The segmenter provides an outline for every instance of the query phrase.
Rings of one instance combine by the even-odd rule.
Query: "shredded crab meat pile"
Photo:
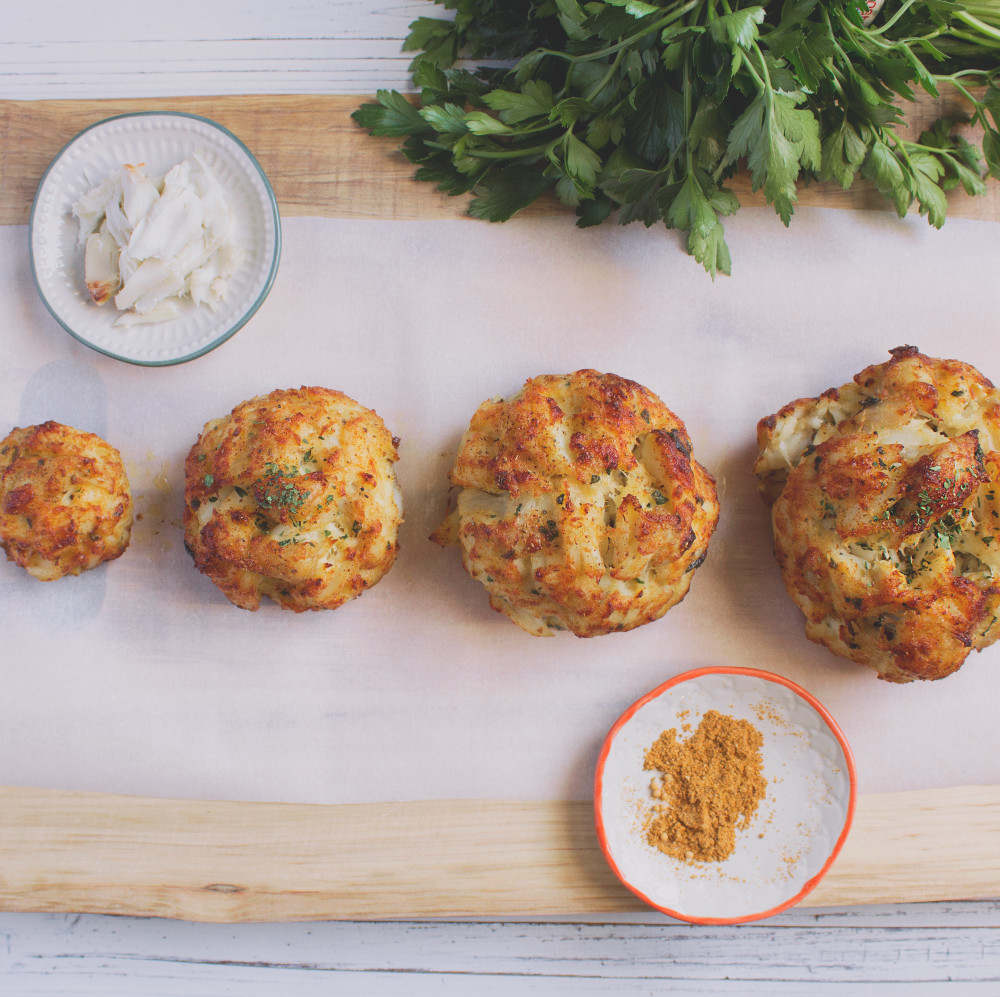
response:
[[[124,165],[83,195],[72,207],[79,224],[79,243],[84,249],[84,273],[91,300],[101,306],[112,300],[121,313],[114,325],[122,327],[165,321],[179,316],[182,298],[217,311],[225,298],[228,282],[242,262],[245,254],[235,241],[235,219],[222,187],[205,160],[197,154],[173,166],[162,178],[147,177],[141,165]]]

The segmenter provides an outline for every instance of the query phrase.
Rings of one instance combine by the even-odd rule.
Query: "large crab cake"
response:
[[[630,629],[659,618],[686,595],[695,569],[703,560],[719,514],[714,480],[692,456],[691,442],[682,422],[649,389],[616,375],[584,369],[568,375],[532,377],[515,397],[487,401],[474,414],[449,477],[456,488],[455,507],[433,537],[441,544],[458,544],[466,571],[485,586],[492,606],[530,633],[544,636],[566,628],[582,638]]]
[[[378,582],[392,565],[398,549],[397,531],[402,520],[402,499],[393,468],[398,444],[377,414],[341,393],[321,386],[275,391],[237,405],[230,415],[208,423],[187,457],[185,469],[185,540],[196,564],[236,606],[255,611],[265,595],[284,608],[298,611],[336,608]]]
[[[805,615],[807,636],[842,656],[875,669],[880,678],[895,682],[942,678],[958,669],[971,651],[990,645],[1000,633],[1000,504],[997,485],[1000,468],[1000,394],[978,370],[960,361],[929,358],[910,345],[892,349],[890,361],[866,368],[849,384],[791,403],[758,424],[759,455],[755,468],[764,498],[773,504],[774,549],[788,592]]]
[[[13,429],[0,443],[0,543],[9,558],[39,580],[50,581],[87,570],[120,556],[129,544],[133,519],[132,497],[128,478],[119,452],[100,437],[50,420],[40,425]]]

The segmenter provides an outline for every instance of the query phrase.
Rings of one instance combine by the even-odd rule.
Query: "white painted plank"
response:
[[[440,6],[391,0],[375,6],[350,2],[279,4],[264,0],[204,4],[198,0],[178,0],[150,31],[148,8],[131,0],[108,0],[95,6],[68,0],[48,0],[6,22],[0,49],[0,98],[17,99],[98,98],[123,95],[139,97],[257,93],[367,94],[383,87],[409,90],[408,55],[400,51],[410,23],[419,16],[448,16]]]
[[[173,0],[168,8],[154,8],[137,0],[99,0],[85,5],[76,0],[43,0],[31,5],[21,5],[4,20],[4,42],[10,44],[70,42],[84,47],[94,42],[129,42],[149,38],[150,34],[182,44],[191,39],[278,39],[364,36],[379,37],[421,16],[445,17],[444,8],[421,0],[380,0],[376,3],[351,0],[287,0],[279,5],[272,0],[218,0],[210,5],[200,0]]]
[[[937,928],[1000,928],[1000,900],[978,902],[960,901],[902,904],[875,904],[856,907],[796,907],[762,922],[772,927],[848,928],[856,927]],[[651,909],[643,911],[545,917],[545,923],[579,923],[628,925],[677,923]],[[491,919],[491,923],[502,922],[537,923],[539,919],[531,917],[507,917]],[[483,919],[471,918],[455,919],[453,923],[479,922]]]
[[[950,983],[945,990],[940,983],[886,983],[860,987],[814,982],[807,985],[776,982],[750,983],[739,980],[722,979],[705,983],[668,980],[632,981],[588,980],[549,978],[539,981],[513,977],[472,977],[460,974],[377,973],[345,973],[334,976],[313,974],[305,970],[285,974],[258,968],[248,977],[234,971],[221,978],[186,974],[164,979],[149,980],[132,975],[134,967],[118,967],[119,975],[103,975],[72,982],[74,997],[162,997],[215,997],[222,994],[243,997],[327,997],[331,994],[344,994],[353,997],[520,997],[562,997],[566,995],[625,995],[635,997],[758,997],[943,997],[996,997],[996,983]],[[13,980],[15,997],[64,997],[68,978],[46,976]]]
[[[730,928],[708,928],[678,924],[628,925],[452,922],[448,921],[227,926],[85,916],[5,915],[0,918],[0,976],[39,987],[26,993],[49,993],[39,981],[48,977],[72,982],[76,994],[78,982],[127,972],[131,984],[146,994],[179,975],[208,984],[223,980],[243,994],[283,973],[288,979],[324,978],[329,982],[401,974],[439,986],[454,976],[477,981],[501,977],[538,984],[561,981],[551,992],[561,993],[564,982],[606,981],[610,988],[631,980],[637,988],[669,981],[701,993],[697,986],[728,978],[720,993],[766,993],[817,982],[856,987],[893,982],[915,988],[960,982],[977,994],[1000,977],[1000,932],[992,928],[917,927],[905,932],[895,927],[854,927],[817,931],[808,926],[747,925]]]

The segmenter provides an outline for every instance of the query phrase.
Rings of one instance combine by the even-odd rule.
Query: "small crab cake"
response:
[[[640,385],[615,375],[582,370],[566,376],[535,376],[513,398],[488,400],[474,414],[449,477],[458,490],[455,508],[431,538],[439,543],[459,545],[466,571],[487,589],[491,606],[532,634],[545,636],[566,628],[581,638],[628,630],[659,618],[686,595],[695,568],[702,563],[719,514],[714,479],[691,457],[691,443],[683,424],[655,395]]]
[[[236,606],[256,611],[263,595],[293,611],[335,609],[379,581],[392,565],[398,549],[397,534],[402,518],[402,500],[393,469],[398,444],[377,414],[337,391],[319,387],[278,390],[237,405],[229,416],[208,423],[187,458],[185,468],[185,540],[197,568],[208,576]]]
[[[816,397],[796,400],[758,424],[759,455],[755,468],[764,498],[773,504],[774,549],[788,593],[806,616],[806,636],[842,656],[875,669],[880,678],[893,682],[942,678],[958,669],[971,651],[990,645],[1000,633],[1000,392],[972,366],[956,361],[929,358],[910,345],[892,349],[890,361],[864,369],[852,382]]]
[[[26,569],[34,577],[44,582],[79,573],[122,555],[129,544],[133,519],[130,485],[119,452],[98,436],[51,421],[35,426],[13,429],[0,443],[0,542],[9,559]]]

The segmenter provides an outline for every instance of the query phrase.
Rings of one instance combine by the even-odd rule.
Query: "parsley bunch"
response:
[[[721,218],[740,206],[726,182],[742,166],[787,226],[793,212],[800,182],[831,179],[848,188],[858,175],[868,178],[902,217],[914,203],[937,228],[945,221],[945,191],[960,185],[971,195],[984,191],[983,170],[1000,178],[1000,0],[888,0],[877,25],[863,25],[864,0],[792,0],[764,5],[726,0],[436,0],[454,11],[454,19],[418,18],[403,47],[419,53],[410,66],[419,106],[395,91],[382,91],[352,116],[374,135],[398,137],[419,178],[452,195],[472,194],[468,213],[478,218],[502,222],[549,191],[576,213],[580,227],[599,224],[616,211],[618,222],[662,223],[687,233],[687,250],[712,274],[731,271]],[[954,122],[943,118],[914,141],[901,138],[902,106],[918,86],[936,97],[944,84],[957,88],[970,101],[970,118],[982,131],[981,147],[953,134]]]

